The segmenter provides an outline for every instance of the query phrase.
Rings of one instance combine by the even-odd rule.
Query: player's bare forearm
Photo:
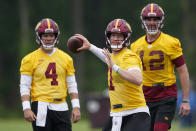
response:
[[[142,76],[141,72],[137,70],[132,70],[130,71],[125,69],[119,68],[119,70],[117,71],[120,76],[126,80],[134,84],[138,85],[138,86],[142,84],[143,77]],[[106,57],[106,62],[108,66],[108,68],[113,68],[114,64],[115,64],[112,59],[110,53],[107,49],[104,48],[103,52]]]
[[[25,95],[21,96],[22,103],[24,101],[30,101],[30,96],[28,95]]]
[[[189,75],[188,70],[186,66],[186,64],[183,65],[177,68],[177,70],[179,74],[181,84],[183,96],[183,100],[184,99],[188,100],[189,98],[190,84]]]
[[[183,101],[180,106],[179,115],[180,113],[183,118],[187,116],[190,112],[190,106],[189,99],[190,83],[188,70],[186,66],[186,64],[183,65],[177,68],[178,74],[179,72],[180,79],[182,90],[183,97]]]
[[[142,76],[141,72],[137,70],[131,70],[131,71],[120,68],[118,72],[120,76],[127,80],[128,81],[139,86],[142,84],[143,77]]]
[[[70,93],[69,95],[71,100],[74,99],[78,99],[78,94],[76,93]]]

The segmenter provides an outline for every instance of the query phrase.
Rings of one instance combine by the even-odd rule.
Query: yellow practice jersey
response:
[[[56,52],[50,56],[42,51],[41,49],[38,49],[24,57],[21,64],[20,71],[21,75],[31,75],[32,77],[32,84],[31,93],[32,101],[40,101],[58,103],[64,102],[66,101],[67,91],[66,80],[66,76],[69,76],[74,75],[75,70],[73,65],[73,61],[71,57],[69,55],[55,47],[56,51]]]
[[[138,40],[131,44],[131,50],[141,57],[139,58],[141,58],[143,65],[143,86],[146,87],[152,87],[152,90],[151,90],[144,88],[144,93],[146,98],[149,97],[149,98],[154,96],[158,97],[155,99],[160,99],[164,97],[176,96],[176,91],[175,87],[176,79],[174,69],[175,64],[172,62],[178,58],[181,58],[183,55],[180,41],[177,39],[161,32],[161,33],[157,40],[150,44],[146,41],[146,36],[144,36],[138,39]],[[166,88],[164,89],[161,87],[168,87],[169,91],[170,90],[168,94],[165,92]],[[162,94],[158,93],[162,91]],[[171,88],[169,89],[169,87],[173,87]],[[183,62],[180,63],[184,64]]]
[[[136,84],[131,83],[123,78],[117,73],[110,69],[108,71],[108,77],[109,91],[111,106],[111,112],[118,112],[126,110],[133,109],[146,106],[146,105],[143,92],[142,89],[142,85],[140,86],[134,85]],[[134,53],[128,49],[125,49],[121,51],[116,55],[114,57],[113,53],[111,56],[115,64],[119,66],[119,67],[123,69],[127,69],[136,67],[141,69],[142,72],[142,64],[140,58]]]

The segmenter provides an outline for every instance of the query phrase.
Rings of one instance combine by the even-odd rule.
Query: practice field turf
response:
[[[25,121],[26,120],[20,119],[0,119],[0,131],[32,131],[32,128],[30,123]],[[74,122],[72,125],[72,130],[75,131],[99,131],[102,129],[96,129],[96,130],[91,128],[90,125],[90,123],[86,120],[83,120],[79,121],[79,122],[75,124]]]
[[[22,119],[0,119],[0,131],[32,131],[32,129],[31,124]],[[75,124],[73,124],[73,131],[101,131],[101,129],[92,129],[90,126],[90,125],[89,121],[85,120],[81,120],[79,123]],[[172,129],[168,131],[196,131],[196,124],[194,127],[190,128],[184,128],[180,127],[179,123],[177,122],[173,122],[172,127]]]

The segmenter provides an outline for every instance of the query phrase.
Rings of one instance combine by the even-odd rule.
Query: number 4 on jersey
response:
[[[57,79],[56,68],[56,63],[49,63],[49,64],[45,73],[46,78],[51,78],[52,79],[51,84],[52,86],[57,85],[58,85],[58,81],[55,79]]]

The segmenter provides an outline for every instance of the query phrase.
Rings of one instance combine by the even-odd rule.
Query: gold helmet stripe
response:
[[[119,21],[121,20],[119,19],[116,20],[115,29],[117,29]]]
[[[50,20],[47,18],[48,29],[50,29]]]
[[[57,23],[54,22],[54,24],[58,27]]]
[[[127,23],[126,24],[129,29],[130,30],[131,30],[131,26]]]
[[[159,8],[162,12],[164,15],[164,12],[162,8],[160,6]]]
[[[153,13],[153,4],[151,4],[151,13]]]
[[[37,30],[41,24],[41,22],[39,22],[36,26],[35,30]]]
[[[141,12],[141,16],[143,12],[146,8],[144,7]]]

